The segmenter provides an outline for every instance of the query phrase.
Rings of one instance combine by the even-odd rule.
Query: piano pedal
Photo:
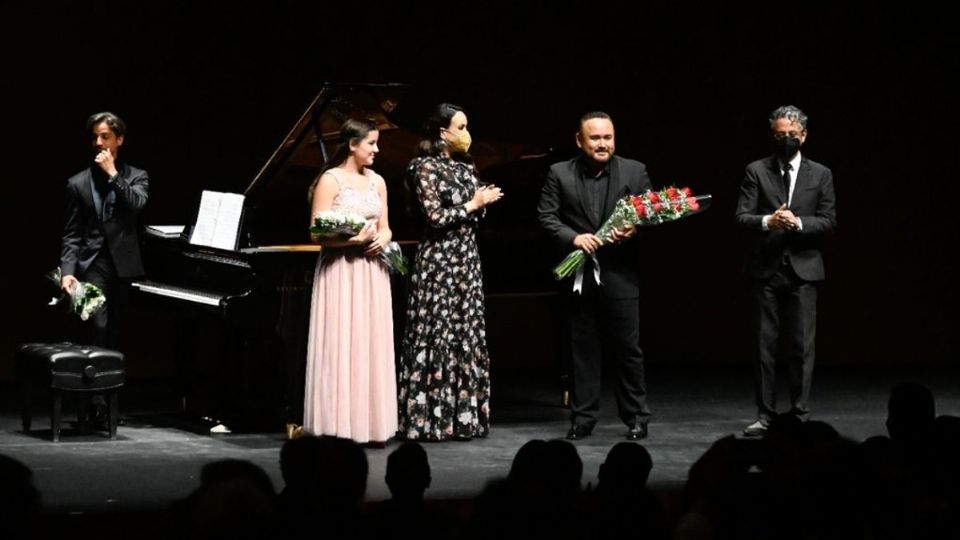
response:
[[[299,438],[305,434],[304,428],[301,426],[294,423],[286,423],[287,439],[291,440]]]

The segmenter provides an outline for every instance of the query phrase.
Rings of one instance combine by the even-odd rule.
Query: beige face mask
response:
[[[461,130],[457,132],[446,130],[446,131],[453,136],[447,142],[451,150],[456,153],[467,153],[472,143],[472,138],[469,132],[465,130]]]

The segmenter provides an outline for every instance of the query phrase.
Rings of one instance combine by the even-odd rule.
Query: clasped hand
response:
[[[782,204],[768,219],[767,226],[773,230],[796,230],[799,226],[799,219],[788,209],[786,204]]]
[[[365,245],[364,250],[364,254],[368,256],[377,256],[384,250],[391,240],[391,234],[387,231],[378,230],[375,225],[366,225],[356,236],[350,238],[349,241],[360,245]]]
[[[474,194],[471,200],[468,204],[472,206],[467,208],[468,211],[475,211],[483,208],[500,200],[503,196],[502,189],[492,184],[479,187]]]

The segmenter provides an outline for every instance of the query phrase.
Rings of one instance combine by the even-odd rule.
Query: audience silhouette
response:
[[[266,471],[251,462],[234,459],[217,460],[203,466],[198,487],[173,507],[171,518],[144,532],[146,537],[227,538],[285,538],[304,533],[323,537],[368,536],[389,538],[423,536],[493,540],[513,538],[601,538],[670,539],[737,538],[840,539],[960,538],[960,417],[937,415],[932,391],[917,383],[899,383],[890,390],[886,435],[877,435],[857,443],[842,436],[829,423],[786,415],[775,417],[761,440],[729,436],[719,439],[691,466],[681,499],[667,512],[661,494],[646,486],[654,464],[648,449],[634,441],[614,444],[599,468],[596,487],[582,486],[583,464],[576,447],[566,440],[530,440],[517,450],[506,477],[492,479],[470,505],[457,507],[424,497],[433,480],[428,455],[418,442],[406,441],[387,456],[385,479],[391,500],[364,504],[369,466],[364,449],[351,440],[307,435],[284,443],[279,456],[284,487],[278,496]],[[0,454],[0,532],[5,537],[40,531],[53,531],[65,521],[42,524],[40,499],[30,467]]]

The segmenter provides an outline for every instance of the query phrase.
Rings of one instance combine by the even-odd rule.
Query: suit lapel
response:
[[[607,217],[611,214],[618,198],[618,194],[621,192],[621,187],[619,169],[619,164],[615,156],[611,158],[608,167],[609,179],[604,201],[602,220],[605,221]]]
[[[778,193],[778,202],[785,204],[788,202],[789,195],[785,190],[782,179],[782,175],[780,163],[776,156],[770,156],[768,163],[767,172],[768,172],[766,180],[767,184],[764,188],[769,193]]]
[[[811,181],[811,170],[807,159],[802,156],[793,192],[793,198],[791,207],[798,207],[801,202],[800,197],[806,187]]]
[[[93,210],[95,218],[99,223],[101,209],[95,201],[93,194],[95,188],[92,171],[88,169],[84,181],[78,186],[80,193],[85,205]]]
[[[573,168],[573,178],[577,199],[581,212],[585,217],[588,223],[592,226],[594,231],[599,230],[599,224],[597,224],[592,212],[587,207],[585,195],[585,187],[582,180],[583,176],[583,166],[582,159],[579,158],[574,161]]]

